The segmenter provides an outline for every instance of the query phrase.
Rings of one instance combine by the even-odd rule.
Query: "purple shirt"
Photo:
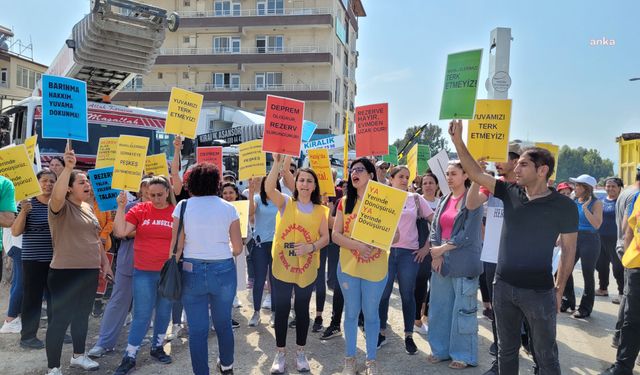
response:
[[[414,196],[417,196],[420,206],[422,217],[426,218],[432,215],[433,211],[426,200],[420,195],[412,193],[408,193],[398,226],[400,233],[400,238],[398,242],[392,245],[395,248],[403,248],[413,250],[419,250],[418,231],[416,224],[418,210],[417,209]]]

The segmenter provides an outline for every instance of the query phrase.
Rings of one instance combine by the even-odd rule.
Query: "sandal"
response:
[[[450,360],[448,359],[441,359],[437,357],[436,358],[433,354],[429,354],[427,357],[428,362],[432,364],[436,364],[442,362]]]
[[[448,367],[452,369],[464,369],[470,366],[466,363],[462,361],[459,361],[455,360],[451,362]]]

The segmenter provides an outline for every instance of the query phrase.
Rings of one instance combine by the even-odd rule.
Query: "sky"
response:
[[[478,48],[484,48],[478,92],[478,99],[486,98],[487,93],[484,87],[488,69],[490,31],[496,27],[509,27],[513,38],[510,57],[510,75],[513,81],[508,96],[513,100],[510,138],[598,149],[602,155],[617,163],[618,155],[616,137],[625,132],[640,131],[640,81],[630,82],[628,78],[640,76],[640,2],[633,0],[606,2],[567,0],[562,1],[452,0],[443,1],[427,0],[362,0],[367,16],[359,19],[359,37],[356,44],[360,55],[356,76],[358,88],[355,105],[388,102],[390,114],[390,142],[403,136],[407,127],[429,122],[446,128],[448,122],[438,120],[447,54]],[[11,11],[0,12],[0,25],[11,27],[18,38],[32,41],[35,61],[49,65],[68,37],[72,27],[89,9],[89,0],[46,1],[42,0],[22,0],[10,6]],[[616,44],[592,46],[590,41],[603,38]]]

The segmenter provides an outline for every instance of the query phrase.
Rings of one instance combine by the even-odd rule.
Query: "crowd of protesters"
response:
[[[63,157],[56,157],[36,175],[43,194],[15,203],[12,181],[0,176],[0,225],[4,230],[6,254],[14,260],[8,308],[0,333],[19,334],[19,345],[32,351],[45,348],[49,375],[62,374],[61,355],[64,342],[74,345],[69,366],[91,371],[100,368],[100,358],[114,350],[124,327],[129,324],[126,349],[114,374],[125,375],[132,371],[149,327],[153,326],[149,355],[163,365],[173,362],[163,345],[180,334],[188,336],[192,370],[197,375],[210,374],[208,336],[213,328],[218,340],[217,372],[233,374],[235,345],[233,307],[238,306],[237,289],[246,283],[251,292],[253,313],[247,324],[252,329],[262,324],[262,310],[269,310],[269,326],[273,327],[276,347],[270,372],[278,375],[287,372],[287,353],[291,351],[297,372],[311,371],[306,348],[309,329],[325,341],[344,334],[344,375],[381,374],[378,351],[386,344],[389,305],[396,281],[402,308],[405,353],[417,354],[414,333],[426,336],[430,349],[428,363],[447,362],[452,370],[479,366],[478,333],[478,290],[482,296],[482,314],[491,320],[493,340],[488,353],[495,358],[486,375],[519,373],[519,348],[523,345],[533,358],[535,374],[560,374],[560,361],[556,339],[556,313],[569,311],[575,319],[590,319],[596,298],[608,296],[610,269],[617,285],[611,302],[621,305],[612,343],[618,350],[615,363],[603,373],[609,375],[631,375],[640,347],[640,261],[625,251],[637,252],[640,230],[639,169],[635,185],[625,188],[617,176],[604,180],[605,194],[598,198],[596,178],[584,174],[553,186],[549,180],[556,166],[553,156],[545,149],[510,144],[507,161],[494,164],[498,178],[487,172],[484,160],[474,160],[462,140],[462,122],[452,120],[448,130],[460,160],[449,162],[442,180],[429,170],[412,177],[409,167],[363,157],[349,162],[348,175],[335,181],[335,198],[322,195],[316,172],[283,155],[275,154],[268,176],[248,180],[248,188],[242,191],[234,173],[206,163],[192,165],[183,175],[179,174],[181,140],[176,138],[170,176],[144,176],[137,193],[120,192],[115,212],[100,212],[87,173],[75,169],[76,157],[69,144]],[[379,182],[408,193],[389,252],[351,238],[351,233],[369,181]],[[181,300],[170,300],[157,291],[162,269],[174,249],[183,283]],[[101,319],[99,337],[90,350],[86,350],[89,315]],[[364,333],[366,345],[364,369],[358,364],[356,345],[359,325]],[[248,228],[241,228],[239,214],[232,202],[248,200]],[[577,302],[573,271],[579,260],[585,288]],[[325,326],[322,319],[328,289],[332,291],[331,322]],[[37,336],[42,307],[46,308],[47,327],[44,341]],[[295,329],[295,346],[287,342],[288,329]],[[311,300],[315,292],[315,317],[311,313]]]

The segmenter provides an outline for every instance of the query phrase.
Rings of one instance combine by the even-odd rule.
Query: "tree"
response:
[[[407,128],[404,137],[401,139],[397,139],[391,144],[397,147],[399,153],[407,143],[411,141],[411,144],[404,150],[404,154],[399,163],[406,163],[406,155],[413,144],[418,143],[425,145],[428,145],[432,155],[434,155],[441,150],[450,151],[447,142],[447,138],[443,137],[442,130],[439,126],[432,124],[427,124],[425,128],[417,138],[411,140],[415,133],[419,130],[421,126],[414,126]]]
[[[600,155],[599,151],[595,149],[588,149],[581,147],[575,149],[565,145],[559,150],[559,162],[557,168],[557,177],[556,182],[565,181],[572,177],[576,177],[582,174],[589,174],[599,181],[604,178],[609,177],[614,175],[613,168],[613,162],[609,159],[603,159]]]

